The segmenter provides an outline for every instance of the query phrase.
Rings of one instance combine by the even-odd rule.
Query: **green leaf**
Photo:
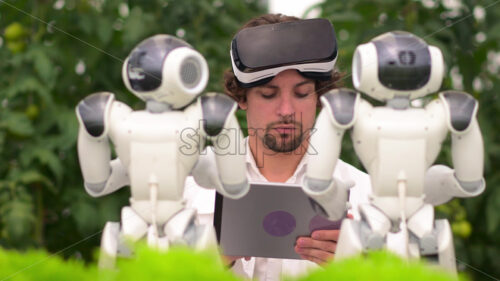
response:
[[[2,118],[0,121],[0,128],[4,128],[11,133],[18,136],[27,137],[33,135],[34,129],[28,117],[24,113],[16,112],[11,112],[7,111],[2,114]]]
[[[35,69],[43,80],[45,82],[48,84],[52,84],[52,80],[54,79],[54,71],[53,64],[49,58],[44,52],[40,50],[40,51],[36,52],[36,55],[34,59],[34,63]]]
[[[486,35],[488,36],[486,37],[490,39],[493,38],[500,38],[500,23],[497,23],[490,28],[489,29]]]
[[[7,98],[11,99],[20,96],[29,92],[34,92],[49,106],[53,104],[52,98],[48,89],[44,84],[40,83],[38,79],[33,76],[29,75],[25,75],[18,78],[17,77],[14,83],[7,89],[6,94]]]
[[[499,193],[497,188],[495,191],[491,192],[490,196],[488,198],[486,206],[486,214],[487,232],[491,234],[495,233],[500,227],[500,216],[499,212],[500,208],[500,191]]]
[[[98,212],[94,205],[89,204],[86,200],[82,200],[76,202],[71,208],[73,216],[76,222],[80,232],[86,234],[84,235],[92,234],[100,227],[99,222],[96,218],[98,218],[99,213]]]
[[[34,68],[39,76],[41,77],[45,85],[52,85],[54,82],[54,69],[53,64],[49,57],[48,52],[49,54],[49,49],[42,45],[34,44],[30,46],[26,56],[29,60],[33,61]]]
[[[94,28],[95,18],[88,14],[83,14],[79,16],[79,20],[78,22],[79,26],[83,32],[89,35],[93,33]]]
[[[1,215],[1,220],[5,227],[1,233],[11,240],[18,241],[24,239],[28,236],[31,231],[32,227],[31,226],[35,219],[32,206],[29,202],[22,201],[14,199],[2,206]]]
[[[129,15],[125,21],[123,27],[123,39],[127,44],[137,43],[145,37],[150,31],[152,26],[154,26],[154,17],[151,15],[143,12],[141,8],[136,6],[137,7],[132,8]]]
[[[0,130],[0,156],[3,153],[5,144],[7,137],[6,132],[2,130]]]
[[[112,25],[113,23],[109,18],[105,17],[100,17],[98,20],[97,34],[99,38],[103,44],[108,44],[111,39],[113,34],[113,30]]]
[[[35,170],[29,170],[22,172],[19,176],[19,181],[25,185],[31,184],[34,183],[38,183],[42,184],[46,187],[53,193],[55,194],[57,191],[55,188],[54,184],[50,181],[50,179]]]
[[[57,121],[58,126],[60,131],[61,131],[59,148],[65,149],[69,149],[70,147],[74,147],[77,138],[79,127],[77,119],[74,110],[71,108],[70,110],[62,108],[58,111],[60,112],[59,117],[60,117]]]
[[[48,150],[43,148],[38,148],[33,151],[33,154],[34,158],[38,159],[41,163],[47,165],[53,173],[55,176],[58,183],[61,179],[63,175],[63,167],[60,160],[53,151]]]

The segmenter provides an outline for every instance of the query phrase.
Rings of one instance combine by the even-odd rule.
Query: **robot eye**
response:
[[[401,65],[413,65],[415,64],[416,56],[415,52],[411,51],[400,51],[398,55],[399,61]]]
[[[180,76],[181,80],[185,87],[191,89],[197,86],[201,80],[202,74],[202,67],[200,61],[196,57],[190,56],[185,59],[181,64],[180,69]]]

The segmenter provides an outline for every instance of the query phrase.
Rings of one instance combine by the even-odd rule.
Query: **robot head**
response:
[[[152,100],[168,104],[175,109],[180,108],[188,104],[200,93],[204,90],[208,80],[208,66],[203,56],[195,50],[187,43],[173,36],[160,34],[143,40],[139,45],[135,47],[125,61],[122,68],[122,77],[127,88],[138,97],[145,101]]]
[[[355,88],[371,97],[381,101],[386,101],[396,97],[406,96],[411,100],[438,91],[441,85],[444,73],[444,64],[441,51],[436,47],[427,45],[422,39],[410,33],[399,31],[395,31],[380,35],[368,43],[360,45],[356,48],[352,64],[353,82]]]

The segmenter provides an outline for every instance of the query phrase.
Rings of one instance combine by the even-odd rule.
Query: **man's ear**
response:
[[[316,107],[317,109],[321,109],[322,108],[322,104],[320,98],[321,96],[316,92],[318,91],[315,91],[316,99]]]
[[[238,104],[241,109],[246,111],[248,106],[246,101],[241,101],[239,102],[238,103]]]

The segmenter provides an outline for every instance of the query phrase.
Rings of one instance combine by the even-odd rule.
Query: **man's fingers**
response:
[[[305,256],[310,257],[306,259],[316,262],[319,261],[319,263],[325,262],[330,260],[333,259],[334,255],[332,252],[329,252],[317,249],[311,248],[304,248],[296,247],[295,249],[298,254],[302,256]],[[317,261],[312,260],[312,259],[316,259]]]
[[[321,250],[329,252],[334,253],[336,249],[336,242],[330,240],[326,241],[317,240],[305,237],[302,237],[298,239],[297,243],[297,247],[300,248],[310,248],[321,249]]]
[[[320,230],[312,232],[312,237],[302,237],[298,238],[296,243],[295,250],[303,259],[309,260],[318,264],[322,264],[333,259],[337,244],[336,242],[338,238],[339,234],[339,230]]]
[[[305,260],[308,260],[315,263],[319,265],[322,265],[326,263],[326,261],[324,261],[318,258],[311,256],[304,255],[300,255],[301,258]]]
[[[337,241],[338,239],[340,230],[317,230],[313,232],[311,236],[313,239],[327,241]]]

